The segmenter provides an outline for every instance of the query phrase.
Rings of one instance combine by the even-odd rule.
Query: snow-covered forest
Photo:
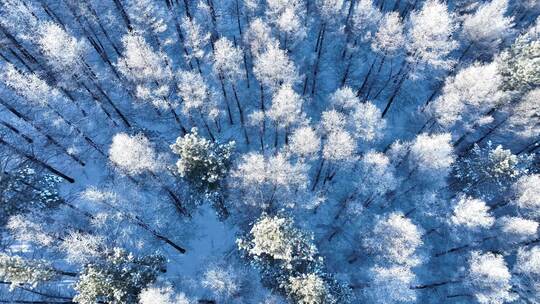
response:
[[[540,303],[540,0],[0,0],[0,303],[278,304],[415,303]]]

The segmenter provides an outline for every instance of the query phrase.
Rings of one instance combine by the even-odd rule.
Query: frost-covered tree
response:
[[[232,183],[242,191],[241,200],[241,204],[255,207],[263,209],[271,209],[275,202],[287,205],[296,201],[296,195],[301,195],[306,187],[308,182],[307,171],[307,166],[301,162],[296,163],[291,161],[284,153],[279,153],[273,156],[266,157],[258,153],[249,153],[243,156],[232,173]],[[305,195],[303,200],[308,200]]]
[[[266,87],[270,89],[270,91],[276,91],[281,85],[290,84],[295,84],[298,79],[298,73],[294,64],[289,58],[287,54],[284,50],[280,49],[278,45],[270,44],[265,51],[255,58],[253,71],[258,80]]]
[[[155,172],[159,170],[162,166],[158,155],[154,149],[150,141],[142,134],[138,134],[133,136],[123,133],[118,133],[113,138],[109,151],[109,158],[112,163],[128,174],[133,175],[141,174],[146,171]]]
[[[171,147],[172,151],[180,157],[176,164],[178,174],[190,183],[201,190],[208,191],[213,191],[218,189],[223,179],[226,175],[230,167],[232,154],[236,143],[232,141],[226,144],[218,144],[200,136],[197,129],[193,128],[190,133],[182,137],[178,137],[175,143]]]
[[[520,291],[524,293],[530,300],[538,300],[538,291],[540,291],[540,247],[535,246],[531,248],[519,248],[517,255],[517,261],[513,269],[519,276],[517,279],[517,285]]]
[[[13,89],[16,93],[25,98],[28,102],[37,106],[44,106],[54,101],[58,98],[60,98],[60,93],[56,88],[52,87],[46,82],[35,74],[24,73],[11,64],[7,64],[4,69],[2,76],[2,80],[9,88]]]
[[[249,27],[245,34],[244,39],[245,43],[250,46],[250,51],[252,56],[257,57],[261,54],[265,52],[271,45],[275,45],[278,43],[271,35],[271,30],[268,24],[264,22],[261,18],[255,18],[249,25]]]
[[[511,47],[500,55],[498,59],[500,63],[500,69],[504,79],[504,84],[503,86],[506,90],[522,92],[536,88],[540,85],[540,45],[538,42],[540,35],[540,25],[537,20],[537,24],[527,32],[519,36]]]
[[[406,47],[410,54],[408,60],[415,65],[426,66],[445,69],[450,68],[451,64],[447,57],[457,46],[457,42],[452,37],[456,28],[453,16],[448,10],[447,5],[436,0],[427,0],[420,10],[411,13],[410,20],[410,28],[408,32],[408,41]]]
[[[44,212],[48,209],[58,207],[62,202],[62,198],[59,191],[59,183],[62,181],[56,176],[36,171],[37,170],[27,165],[12,171],[4,173],[0,175],[0,226],[4,226],[12,216],[25,214],[31,212]]]
[[[358,184],[359,192],[367,196],[366,200],[364,205],[368,205],[373,198],[394,190],[398,185],[398,181],[395,175],[395,169],[386,155],[382,153],[373,151],[369,151],[361,158],[360,169],[361,175]]]
[[[181,27],[184,34],[184,44],[188,51],[188,54],[186,54],[186,58],[188,61],[193,59],[200,60],[204,57],[206,53],[205,48],[210,43],[211,34],[207,32],[194,20],[186,16],[181,23]]]
[[[382,16],[381,12],[377,8],[374,4],[372,0],[359,0],[354,6],[350,21],[351,25],[351,30],[354,34],[354,35],[359,37],[361,41],[369,41],[372,37],[376,31],[378,23]]]
[[[172,78],[172,73],[165,62],[168,60],[165,54],[153,50],[142,35],[136,32],[130,32],[122,38],[124,49],[123,57],[118,60],[117,66],[121,74],[133,83],[135,94],[139,101],[149,103],[158,108],[167,108],[171,107],[171,103],[167,99],[171,89],[169,83]]]
[[[291,219],[285,217],[262,215],[252,227],[246,238],[237,240],[239,248],[245,251],[253,259],[261,261],[278,261],[284,269],[294,267],[305,262],[315,261],[317,252],[315,245],[311,241],[311,237],[295,227]]]
[[[33,260],[25,259],[19,256],[0,253],[0,278],[2,281],[9,282],[11,287],[9,288],[13,289],[19,285],[28,284],[34,287],[41,283],[43,283],[51,280],[58,276],[58,272],[45,260]]]
[[[506,216],[498,219],[498,224],[500,225],[500,229],[504,236],[507,242],[512,244],[529,241],[535,239],[537,235],[539,223],[535,221],[518,217],[512,217]]]
[[[293,90],[290,84],[287,84],[278,89],[277,92],[273,95],[271,107],[268,109],[267,114],[269,118],[275,122],[276,128],[281,128],[288,129],[292,125],[296,123],[301,123],[303,119],[303,115],[302,110],[303,100],[301,96]]]
[[[48,63],[57,74],[61,76],[61,79],[68,81],[74,78],[76,79],[82,75],[84,67],[83,59],[88,49],[86,44],[69,33],[59,25],[53,22],[43,22],[39,27],[36,39],[36,43],[46,59]]]
[[[530,175],[526,175],[519,178],[514,185],[514,190],[516,194],[516,198],[511,202],[514,204],[521,210],[524,212],[529,213],[534,217],[540,216],[540,174],[532,174]]]
[[[314,2],[317,3],[316,4],[322,19],[325,23],[329,23],[336,22],[340,19],[340,14],[343,8],[344,2],[343,0],[318,0]]]
[[[295,277],[290,277],[288,288],[289,296],[293,299],[295,303],[302,304],[328,304],[337,303],[337,301],[330,292],[326,282],[316,274],[310,273]]]
[[[371,267],[369,275],[372,282],[370,288],[366,291],[369,301],[373,303],[408,303],[416,301],[416,291],[410,288],[415,284],[416,277],[409,267],[397,266],[384,267],[380,266],[376,266],[372,268]]]
[[[482,304],[502,304],[511,301],[515,298],[511,291],[511,274],[502,256],[491,253],[483,253],[474,251],[471,255],[469,262],[469,269],[467,278],[467,282],[472,293],[478,302]]]
[[[223,299],[223,302],[233,298],[237,296],[241,293],[241,283],[240,279],[239,274],[235,272],[232,268],[227,269],[222,267],[212,267],[205,272],[203,277],[202,282],[203,287],[210,289],[213,294],[219,299]]]
[[[527,165],[530,160],[529,156],[523,155],[519,156],[513,154],[510,150],[504,149],[501,145],[493,148],[490,142],[484,149],[477,146],[473,147],[469,154],[458,161],[455,166],[455,176],[460,181],[465,192],[474,194],[486,198],[491,198],[509,188],[513,182],[528,172]]]
[[[283,43],[285,48],[289,44],[293,44],[304,37],[306,35],[304,25],[302,18],[302,11],[303,1],[301,0],[284,1],[278,0],[271,0],[267,2],[266,15],[270,23],[274,25],[283,35]]]
[[[479,199],[475,199],[470,197],[462,196],[456,202],[453,210],[453,214],[450,219],[453,225],[463,226],[469,229],[480,228],[489,228],[494,224],[495,220],[489,213],[489,208],[484,201]]]
[[[463,22],[463,34],[468,43],[475,46],[479,51],[490,55],[496,52],[501,43],[513,33],[513,18],[505,16],[508,8],[509,0],[492,0],[492,1],[481,5],[474,14],[467,15]]]
[[[292,153],[296,154],[302,157],[306,157],[313,156],[320,151],[321,144],[321,140],[319,136],[313,128],[309,126],[303,126],[298,128],[293,131],[289,141],[289,147]]]
[[[447,176],[449,174],[455,159],[452,146],[450,143],[451,137],[449,133],[432,135],[422,134],[418,135],[410,147],[409,162],[411,167],[418,171],[425,178],[432,182],[437,181],[442,182]]]
[[[151,0],[131,0],[126,7],[126,12],[129,16],[130,20],[134,23],[137,29],[142,31],[149,28],[153,33],[158,34],[165,32],[167,29],[168,16],[165,11],[162,7],[156,5],[155,1]]]
[[[531,91],[526,95],[523,98],[520,103],[513,107],[511,115],[508,121],[509,123],[509,129],[521,136],[528,138],[534,138],[540,131],[540,124],[536,123],[540,114],[540,104],[537,102],[540,98],[540,89],[536,89]]]
[[[459,71],[456,76],[452,77],[446,79],[441,96],[436,99],[431,105],[433,114],[438,122],[443,126],[448,128],[458,124],[466,130],[471,128],[476,124],[480,125],[494,121],[490,113],[492,109],[503,104],[509,98],[500,88],[503,82],[503,78],[500,74],[496,63],[491,63],[485,65],[475,64]]]
[[[154,282],[158,274],[164,270],[165,260],[163,256],[157,254],[140,257],[136,257],[122,249],[115,248],[104,253],[106,259],[94,263],[90,263],[85,266],[74,287],[77,292],[74,301],[84,304],[90,304],[102,301],[116,303],[136,303],[142,290],[148,285]]]
[[[210,106],[211,93],[207,84],[199,73],[192,71],[182,71],[178,73],[178,93],[183,102],[182,105],[184,112],[188,113],[192,111],[201,111]]]
[[[416,266],[421,262],[420,258],[415,252],[423,243],[421,230],[409,219],[399,212],[394,212],[380,219],[374,226],[372,233],[364,242],[364,246],[379,260],[388,263],[406,266]]]
[[[372,47],[373,50],[385,56],[393,56],[402,49],[405,43],[405,37],[403,31],[403,25],[399,13],[395,12],[391,12],[384,15],[379,23],[379,27],[373,38]]]
[[[183,293],[176,294],[171,286],[160,287],[154,286],[150,286],[141,291],[139,295],[139,304],[192,304],[193,302]]]
[[[233,43],[225,37],[222,37],[214,43],[213,61],[215,71],[227,80],[234,82],[241,76],[242,72],[241,68],[243,59],[242,51],[240,48],[233,46]]]

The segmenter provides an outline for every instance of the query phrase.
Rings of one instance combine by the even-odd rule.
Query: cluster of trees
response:
[[[0,303],[132,303],[151,304],[282,303],[313,304],[370,303],[535,303],[540,301],[540,156],[540,2],[533,0],[288,0],[2,0],[0,10]]]

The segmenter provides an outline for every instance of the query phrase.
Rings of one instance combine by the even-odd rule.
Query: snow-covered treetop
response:
[[[450,52],[457,47],[457,42],[451,38],[455,31],[456,27],[453,16],[448,10],[447,6],[437,0],[427,0],[419,11],[412,12],[410,18],[410,28],[408,34],[407,50],[410,52],[409,59],[412,62],[430,66],[437,68],[449,68],[451,65],[447,58]]]
[[[288,84],[295,84],[298,80],[298,73],[294,64],[289,58],[287,54],[284,50],[280,49],[278,45],[272,44],[267,47],[266,51],[260,54],[255,59],[253,71],[258,80],[264,85],[273,91],[277,90],[281,85]]]
[[[81,72],[83,67],[82,60],[87,51],[87,45],[82,41],[73,36],[65,30],[59,25],[53,22],[45,22],[40,25],[37,35],[36,42],[45,57],[54,70],[60,73],[66,73],[70,75],[74,75]]]
[[[226,80],[234,81],[239,78],[242,72],[241,67],[243,58],[242,51],[239,47],[234,47],[232,42],[223,36],[214,43],[214,68],[218,73],[222,73],[222,75]]]
[[[402,49],[405,43],[405,37],[403,31],[403,24],[400,17],[399,13],[395,12],[391,12],[384,15],[381,21],[380,21],[378,30],[375,34],[372,45],[372,49],[377,52],[387,55],[392,56],[396,55],[397,52]]]
[[[471,290],[478,302],[482,304],[502,304],[514,299],[514,296],[511,292],[511,275],[502,256],[488,252],[488,253],[473,252],[469,261],[469,271],[468,278]]]
[[[489,208],[484,201],[465,196],[461,196],[456,202],[451,219],[452,224],[459,226],[464,226],[468,228],[488,228],[494,224],[495,220],[489,213]]]
[[[43,106],[55,99],[59,97],[60,93],[57,89],[50,86],[43,80],[35,74],[26,73],[19,70],[11,64],[7,64],[3,70],[2,79],[4,83],[18,94],[25,98],[26,100],[35,105]]]
[[[262,259],[269,258],[284,263],[287,268],[292,267],[291,264],[298,260],[313,260],[316,258],[317,250],[311,242],[311,238],[296,227],[291,219],[277,216],[273,217],[264,215],[252,226],[247,239],[242,239],[237,241],[239,247],[247,252],[251,256],[257,259]]]
[[[484,52],[490,54],[496,51],[502,41],[513,33],[513,18],[505,16],[508,8],[509,0],[491,0],[493,1],[481,5],[474,14],[467,15],[463,22],[463,33],[466,39],[471,43],[477,45],[477,47],[485,48]]]
[[[142,134],[131,136],[125,133],[118,133],[113,138],[109,151],[109,160],[120,169],[130,175],[135,175],[140,174],[146,171],[155,172],[162,168],[158,155],[152,146],[151,142]]]
[[[388,262],[403,265],[417,265],[420,261],[419,257],[415,255],[416,250],[423,244],[421,230],[409,219],[399,212],[394,212],[380,219],[373,228],[372,235],[364,241],[364,245],[374,254],[377,259]]]
[[[294,123],[301,122],[303,119],[302,107],[303,101],[301,96],[293,90],[290,84],[287,84],[280,87],[273,97],[271,106],[267,113],[269,118],[277,122],[281,128],[286,128]]]
[[[172,151],[181,157],[176,163],[178,174],[197,187],[206,190],[215,190],[228,172],[231,162],[231,158],[235,145],[234,141],[224,144],[218,144],[207,139],[199,135],[197,129],[193,128],[191,132],[182,137],[178,137],[175,143],[171,147]]]

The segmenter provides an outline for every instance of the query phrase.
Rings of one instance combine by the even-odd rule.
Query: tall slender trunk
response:
[[[250,143],[249,139],[245,125],[245,121],[243,109],[241,105],[240,104],[239,99],[237,93],[236,86],[231,81],[231,85],[233,92],[233,94],[235,98],[236,103],[240,116],[241,127],[242,127],[245,139],[247,144],[249,145]]]
[[[74,179],[66,174],[62,173],[62,172],[43,161],[38,159],[34,156],[27,153],[23,151],[11,144],[7,142],[2,138],[0,136],[0,144],[5,146],[10,149],[14,151],[21,156],[24,157],[30,161],[42,167],[53,174],[65,180],[70,183],[75,183],[75,179]]]
[[[318,76],[320,60],[322,53],[325,33],[326,31],[326,25],[327,24],[323,23],[321,31],[322,31],[320,39],[320,41],[317,52],[317,56],[314,69],[313,71],[312,82],[311,95],[312,97],[315,93],[316,89],[317,76]]]

